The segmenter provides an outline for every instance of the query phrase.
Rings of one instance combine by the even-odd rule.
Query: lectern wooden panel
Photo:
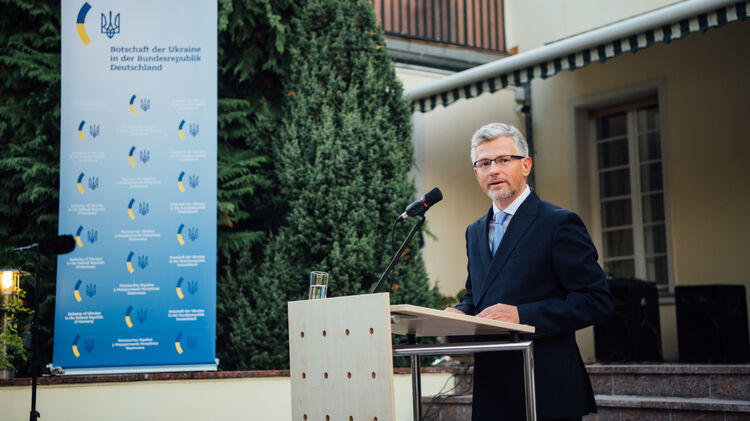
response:
[[[394,415],[392,350],[389,295],[385,293],[288,302],[292,421],[393,421]]]
[[[391,306],[392,322],[392,329],[395,334],[412,335],[417,337],[436,336],[490,335],[512,333],[534,333],[536,329],[532,326],[487,319],[461,314],[406,304]]]

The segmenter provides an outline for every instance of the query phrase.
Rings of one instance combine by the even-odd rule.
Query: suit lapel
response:
[[[503,238],[495,255],[491,260],[488,271],[485,278],[482,283],[482,287],[481,291],[475,300],[477,308],[480,306],[481,301],[492,283],[496,281],[500,272],[507,261],[512,254],[517,244],[526,232],[534,220],[537,216],[540,201],[537,195],[532,191],[528,198],[524,201],[512,218],[503,236]],[[485,249],[489,249],[486,245]]]
[[[477,252],[471,256],[475,256],[479,259],[480,265],[474,266],[474,270],[479,269],[481,273],[475,273],[476,276],[472,279],[472,288],[477,291],[484,291],[484,282],[486,282],[486,275],[491,263],[492,256],[489,247],[488,227],[491,220],[493,211],[491,206],[487,214],[479,220],[479,223],[473,224],[470,232],[468,238],[472,243],[471,249]],[[471,257],[471,259],[476,257]]]

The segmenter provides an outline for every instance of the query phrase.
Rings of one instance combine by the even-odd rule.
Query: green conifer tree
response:
[[[264,288],[250,290],[249,303],[254,319],[261,322],[261,348],[252,351],[268,357],[259,358],[257,363],[267,368],[288,366],[286,301],[306,298],[310,270],[322,270],[330,273],[329,296],[359,294],[370,290],[393,255],[390,239],[392,221],[415,196],[415,188],[408,175],[413,163],[410,123],[410,108],[402,96],[402,89],[383,47],[384,41],[370,1],[311,0],[307,2],[292,26],[293,41],[289,43],[291,69],[285,80],[286,99],[284,109],[286,118],[278,138],[273,141],[273,158],[281,196],[288,206],[279,229],[271,235],[258,281]],[[390,277],[396,287],[390,297],[393,303],[405,302],[433,307],[439,304],[439,293],[429,287],[417,236]],[[402,223],[395,237],[403,238],[410,227]],[[270,298],[265,296],[268,290],[283,292]],[[283,337],[283,346],[276,349],[279,339]]]

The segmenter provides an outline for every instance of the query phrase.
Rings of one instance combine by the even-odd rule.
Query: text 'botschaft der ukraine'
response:
[[[162,71],[164,68],[164,63],[173,63],[177,64],[182,63],[197,62],[201,62],[201,47],[188,46],[184,47],[174,45],[166,47],[132,46],[128,47],[122,46],[117,47],[115,46],[110,47],[110,71]]]

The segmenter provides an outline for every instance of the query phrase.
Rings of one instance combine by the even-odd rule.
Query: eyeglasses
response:
[[[513,159],[524,159],[524,156],[514,155],[502,155],[492,159],[484,159],[478,160],[473,163],[474,168],[480,171],[488,171],[490,168],[493,161],[500,167],[507,167],[511,163]]]

